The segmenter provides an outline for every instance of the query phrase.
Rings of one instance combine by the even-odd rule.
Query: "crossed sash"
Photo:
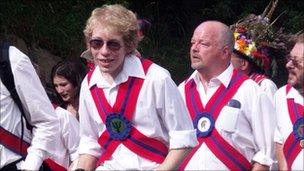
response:
[[[291,167],[295,159],[301,151],[303,149],[304,143],[304,119],[303,115],[304,111],[304,107],[302,105],[295,103],[293,98],[288,98],[287,101],[288,111],[290,118],[291,121],[293,125],[293,130],[288,137],[285,142],[283,146],[283,149],[284,155],[286,159],[288,167],[288,170],[291,170]],[[287,84],[286,89],[286,95],[287,95],[291,88],[291,84]]]
[[[8,131],[2,127],[0,125],[0,143],[8,149],[17,154],[25,158],[27,154],[27,150],[30,145],[29,143],[23,140],[22,140],[17,136]],[[47,159],[43,161],[51,170],[56,171],[66,171],[67,169],[62,166],[58,164],[54,161],[50,159]]]
[[[111,107],[106,98],[104,94],[103,89],[99,88],[95,85],[90,89],[91,93],[100,116],[103,122],[106,126],[106,130],[102,133],[98,140],[98,142],[105,151],[100,158],[97,164],[97,166],[101,165],[104,161],[110,159],[117,147],[121,144],[125,146],[133,152],[142,157],[148,159],[157,163],[162,163],[164,160],[168,152],[168,148],[160,141],[146,136],[139,131],[132,125],[132,121],[139,93],[144,82],[144,80],[139,78],[133,77],[129,77],[127,82],[120,84],[119,87],[115,104]],[[145,74],[146,74],[152,62],[148,60],[143,59],[141,60],[144,70]],[[88,75],[88,82],[92,74],[92,71]]]
[[[227,88],[222,84],[217,90],[208,102],[205,108],[201,102],[198,90],[197,92],[195,81],[192,78],[185,86],[185,92],[186,104],[195,128],[196,128],[197,132],[197,136],[199,143],[189,154],[181,165],[179,170],[184,170],[190,160],[203,143],[206,143],[207,146],[217,158],[223,162],[230,170],[250,170],[252,166],[248,160],[240,153],[231,146],[218,132],[214,126],[219,114],[222,109],[228,102],[233,96],[244,81],[249,78],[234,70],[231,80]],[[207,126],[207,129],[204,127]]]

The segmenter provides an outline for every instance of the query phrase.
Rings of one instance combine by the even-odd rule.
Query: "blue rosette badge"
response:
[[[204,113],[197,114],[197,115],[194,121],[194,127],[196,128],[197,132],[197,137],[205,137],[209,136],[214,128],[214,120],[212,116],[208,113],[206,112],[202,112]]]
[[[303,149],[304,147],[304,117],[300,117],[302,118],[297,119],[294,125],[293,126],[293,133],[295,137],[299,142],[300,140],[300,145]]]
[[[116,114],[111,114],[107,116],[106,121],[106,127],[109,133],[111,138],[115,140],[120,140],[120,141],[125,139],[129,137],[131,129],[131,125],[130,121],[126,120],[128,119],[123,116],[124,115]]]

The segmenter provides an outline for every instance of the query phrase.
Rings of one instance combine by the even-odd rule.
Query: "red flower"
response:
[[[269,57],[264,54],[257,51],[255,51],[251,53],[251,55],[254,59],[255,60],[257,65],[263,69],[265,70],[269,70],[270,68],[270,62],[271,62]]]
[[[236,31],[236,32],[241,33],[246,33],[247,31],[247,29],[243,26],[241,26],[237,28]]]

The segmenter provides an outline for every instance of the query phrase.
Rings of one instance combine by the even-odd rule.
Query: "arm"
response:
[[[162,107],[164,112],[161,115],[164,122],[169,132],[169,138],[170,148],[169,152],[164,161],[156,170],[176,170],[184,159],[191,151],[193,147],[197,145],[196,131],[194,129],[189,115],[188,114],[185,104],[182,97],[179,92],[174,82],[169,78],[164,79],[165,82],[164,87],[160,90],[165,91],[158,94],[165,96],[158,99],[164,99],[165,105]]]
[[[80,141],[78,151],[79,157],[79,161],[76,168],[80,169],[91,170],[95,169],[98,158],[102,155],[102,150],[100,146],[97,141],[99,137],[98,135],[99,131],[103,131],[99,129],[104,126],[102,125],[97,123],[97,120],[94,120],[94,113],[98,113],[98,112],[94,107],[95,105],[92,97],[89,90],[87,81],[87,77],[85,77],[81,87],[79,99],[79,113],[80,135]]]
[[[252,161],[258,164],[253,165],[255,170],[255,167],[259,169],[261,165],[267,166],[271,166],[273,164],[274,158],[274,142],[273,142],[275,123],[275,119],[274,121],[275,116],[274,107],[272,103],[265,93],[257,86],[256,85],[256,90],[255,94],[257,94],[252,102],[251,119],[251,123],[255,142],[256,146],[255,153],[252,159]]]
[[[174,170],[178,169],[179,166],[186,156],[191,152],[192,148],[183,148],[181,149],[174,149],[170,150],[168,154],[163,163],[156,168],[156,170]]]
[[[284,116],[288,115],[288,107],[286,101],[286,87],[284,86],[276,92],[274,97],[276,116],[276,127],[274,135],[275,154],[277,162],[277,166],[278,170],[288,170],[288,166],[286,160],[283,149],[284,138],[283,133],[287,126],[284,121],[286,120]]]
[[[283,146],[281,144],[277,143],[275,143],[275,149],[276,157],[278,161],[278,166],[279,168],[277,169],[282,170],[288,170],[287,164],[283,151]]]
[[[53,151],[54,150],[51,144],[53,144],[55,137],[59,135],[59,126],[58,119],[52,106],[50,102],[35,70],[28,57],[24,54],[14,47],[10,47],[10,55],[16,55],[17,59],[16,63],[17,63],[16,67],[12,68],[13,73],[17,92],[22,102],[26,115],[28,122],[33,126],[32,135],[31,145],[28,149],[28,154],[24,162],[21,166],[22,169],[34,170],[38,170],[44,159],[48,158]]]
[[[92,170],[94,170],[96,168],[96,164],[98,159],[91,155],[87,154],[83,154],[79,156],[79,163],[78,161],[77,169]]]
[[[78,121],[71,113],[64,109],[60,107],[56,107],[56,112],[60,121],[62,127],[61,128],[61,135],[64,146],[67,151],[69,155],[69,159],[71,162],[75,160],[78,156],[77,151],[79,144],[79,138],[80,140],[79,133],[79,123]]]

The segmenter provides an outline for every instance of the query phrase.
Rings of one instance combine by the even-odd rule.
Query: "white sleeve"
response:
[[[54,138],[59,134],[59,124],[58,119],[52,106],[50,102],[35,70],[28,57],[17,49],[14,47],[10,47],[10,55],[19,55],[20,59],[16,67],[12,68],[16,89],[21,100],[24,108],[26,112],[28,120],[33,127],[32,134],[32,138],[31,145],[28,149],[28,154],[25,161],[21,167],[25,170],[38,170],[44,159],[48,158],[49,154],[53,152],[54,150],[52,146]]]
[[[155,82],[157,89],[157,100],[156,104],[157,104],[158,113],[160,113],[162,119],[169,133],[170,150],[171,149],[183,148],[190,147],[194,147],[198,144],[196,136],[196,132],[193,127],[190,116],[186,108],[185,104],[179,91],[176,85],[169,76],[164,78],[156,80]]]
[[[253,158],[253,160],[263,165],[265,165],[269,166],[273,163],[274,159],[274,145],[273,138],[275,123],[275,118],[274,107],[272,103],[265,93],[265,92],[260,91],[262,92],[255,92],[258,94],[253,102],[253,108],[251,116],[252,118],[252,124],[253,134],[255,138],[255,142],[257,146],[256,152]]]
[[[98,143],[98,137],[99,139],[98,132],[99,128],[93,118],[93,112],[94,112],[92,108],[94,108],[95,104],[91,95],[88,85],[87,81],[87,77],[85,77],[82,83],[82,86],[80,91],[79,104],[79,110],[80,132],[80,142],[78,152],[79,155],[84,154],[89,154],[97,158],[101,156],[102,151],[100,146]]]
[[[268,79],[264,79],[261,83],[260,86],[269,98],[274,105],[274,96],[277,90],[278,90],[276,85],[272,81]]]
[[[70,158],[71,161],[73,161],[78,157],[77,148],[78,150],[80,136],[79,135],[79,123],[77,119],[73,116],[66,110],[65,109],[61,109],[60,116],[58,116],[60,119],[62,126],[62,131],[61,129],[63,141],[64,145],[68,151]]]
[[[285,101],[285,97],[281,96],[281,91],[282,91],[280,88],[279,92],[278,90],[274,97],[275,108],[276,114],[276,122],[274,136],[274,142],[281,144],[283,144],[284,138],[282,132],[280,124],[279,126],[279,120],[282,118],[279,118],[282,113],[280,112],[282,112],[282,108],[284,107],[282,103],[280,102],[284,99]]]

